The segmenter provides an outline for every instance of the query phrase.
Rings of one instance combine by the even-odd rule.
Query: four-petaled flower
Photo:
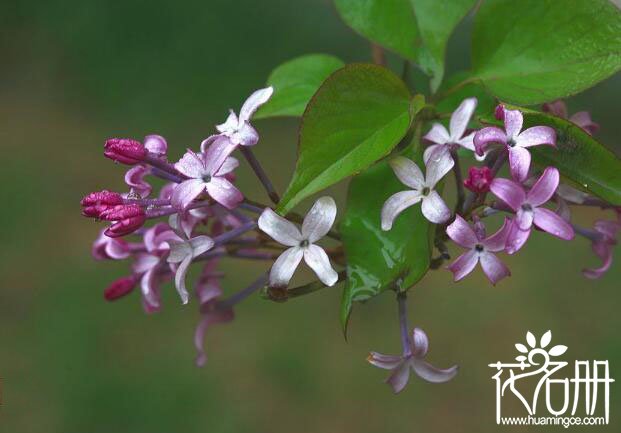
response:
[[[481,221],[475,220],[474,230],[461,216],[457,215],[454,222],[447,227],[446,231],[449,237],[457,244],[469,250],[456,259],[448,268],[454,275],[454,280],[459,281],[475,269],[476,264],[480,262],[483,271],[492,284],[495,284],[503,278],[511,275],[510,271],[503,262],[498,259],[494,253],[496,253],[504,250],[507,237],[511,229],[511,220],[505,219],[503,226],[495,233],[486,238],[485,228]]]
[[[545,145],[556,146],[556,134],[553,128],[546,126],[535,126],[522,131],[523,121],[523,114],[518,110],[509,110],[502,108],[504,115],[504,122],[505,130],[495,127],[487,127],[480,130],[474,135],[474,144],[477,154],[482,156],[490,144],[495,143],[499,143],[507,147],[509,154],[509,163],[512,176],[515,180],[522,182],[527,178],[532,156],[526,148],[539,145]]]
[[[424,160],[426,164],[432,156],[435,160],[441,158],[446,154],[460,146],[472,151],[475,151],[473,140],[475,134],[474,132],[464,136],[466,130],[471,117],[477,105],[477,98],[466,98],[452,114],[449,123],[449,132],[441,123],[434,123],[431,129],[423,138],[430,142],[434,143],[425,150],[424,155]]]
[[[430,221],[437,224],[445,222],[449,219],[451,212],[441,197],[435,190],[436,185],[452,167],[453,161],[449,154],[439,159],[431,158],[426,165],[427,172],[425,177],[414,162],[407,158],[399,156],[391,160],[390,164],[398,179],[413,190],[399,192],[393,195],[384,203],[381,213],[381,228],[386,231],[391,229],[394,221],[399,214],[407,208],[422,201],[422,214]]]
[[[228,209],[234,209],[243,199],[243,194],[224,176],[233,171],[239,164],[235,158],[229,157],[223,159],[214,154],[220,151],[214,147],[210,147],[206,152],[196,153],[188,149],[187,153],[175,164],[175,168],[184,175],[190,178],[177,185],[173,191],[171,199],[172,205],[181,210],[185,210],[195,198],[206,191],[209,196]]]
[[[324,249],[314,244],[329,232],[335,220],[337,209],[335,202],[331,197],[326,196],[318,199],[304,218],[301,230],[295,225],[268,208],[264,210],[258,221],[258,227],[276,241],[288,247],[276,260],[271,269],[269,277],[269,283],[271,287],[278,288],[286,287],[303,257],[308,265],[325,285],[332,286],[337,282],[338,276],[332,267],[329,258]]]
[[[257,132],[249,122],[252,116],[257,109],[268,101],[273,93],[273,87],[269,87],[260,89],[252,93],[246,100],[241,108],[238,117],[232,109],[229,115],[225,122],[216,126],[216,129],[224,136],[228,137],[233,145],[252,146],[258,142],[259,136]]]
[[[599,125],[592,121],[590,114],[586,111],[577,112],[571,116],[568,116],[568,111],[565,102],[561,100],[557,100],[552,102],[544,104],[542,107],[543,111],[548,112],[560,118],[567,119],[578,126],[591,136],[599,130]]]
[[[596,279],[601,277],[610,267],[612,263],[612,258],[613,250],[617,242],[617,237],[620,230],[621,232],[621,211],[618,211],[618,217],[616,221],[606,220],[599,220],[595,222],[594,227],[595,234],[592,244],[592,250],[602,261],[602,265],[598,268],[583,269],[583,275],[591,279]]]
[[[520,184],[507,179],[497,178],[492,181],[490,188],[492,192],[516,213],[507,241],[506,249],[507,253],[512,254],[519,250],[524,244],[528,238],[533,224],[542,230],[564,240],[571,240],[574,236],[574,231],[571,225],[553,211],[541,206],[548,202],[558,187],[560,174],[556,168],[548,167],[527,193]]]
[[[178,264],[175,274],[175,285],[180,296],[183,304],[187,304],[189,300],[189,295],[185,283],[185,279],[188,269],[194,258],[211,249],[214,245],[213,239],[208,236],[200,235],[188,240],[175,240],[167,241],[170,247],[170,251],[167,260],[169,263]]]
[[[412,339],[408,338],[409,342],[408,346],[401,356],[395,355],[387,355],[375,352],[371,352],[367,359],[373,366],[393,371],[386,381],[390,385],[395,393],[402,391],[407,384],[409,380],[411,370],[422,379],[432,383],[442,383],[451,380],[458,373],[458,366],[453,366],[447,369],[439,369],[433,366],[424,360],[428,350],[429,341],[427,336],[423,330],[419,328],[414,328],[412,335]]]

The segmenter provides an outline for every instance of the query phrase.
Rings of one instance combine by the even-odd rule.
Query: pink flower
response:
[[[130,250],[129,245],[125,240],[111,237],[105,235],[103,229],[100,234],[93,244],[92,250],[92,254],[95,259],[100,260],[110,259],[117,260],[128,258],[130,255]]]
[[[130,194],[137,194],[141,198],[145,198],[149,196],[152,190],[152,188],[150,184],[143,179],[150,171],[150,169],[142,165],[136,165],[128,170],[126,174],[124,179],[126,184],[130,187]]]
[[[447,369],[439,369],[426,362],[424,359],[428,351],[429,342],[427,336],[423,330],[419,328],[415,328],[412,333],[412,338],[408,338],[408,345],[401,356],[395,355],[387,355],[372,351],[367,359],[369,363],[377,367],[388,370],[392,372],[386,381],[392,388],[395,393],[401,392],[408,383],[411,371],[427,382],[436,383],[441,383],[446,382],[454,378],[458,371],[458,366],[454,366]]]
[[[143,144],[138,141],[130,139],[125,139],[113,138],[107,140],[104,146],[104,156],[117,162],[129,165],[133,165],[142,162],[147,155],[147,150]]]
[[[474,144],[477,154],[482,156],[489,145],[493,143],[499,143],[507,147],[509,154],[509,161],[512,177],[516,180],[521,182],[525,180],[528,175],[531,160],[531,156],[527,148],[533,146],[544,145],[556,146],[556,134],[553,128],[545,126],[535,126],[522,131],[523,121],[523,117],[521,112],[517,110],[508,110],[503,108],[505,130],[495,127],[489,127],[479,130],[474,137]]]
[[[448,153],[460,146],[470,150],[474,152],[475,148],[473,142],[474,132],[465,136],[464,135],[471,117],[476,108],[477,102],[477,98],[466,98],[452,114],[449,125],[450,133],[441,123],[434,123],[431,129],[423,138],[430,142],[435,143],[427,148],[424,153],[424,160],[426,165],[433,154],[434,159],[442,158],[444,154]]]
[[[167,142],[162,136],[158,135],[147,135],[144,140],[144,146],[148,152],[156,156],[161,157],[165,157],[167,152]]]
[[[315,273],[322,283],[328,286],[333,286],[338,280],[338,275],[332,267],[329,258],[324,249],[315,244],[329,232],[336,218],[337,208],[334,200],[330,197],[321,197],[315,203],[304,219],[301,231],[295,225],[268,208],[264,210],[258,221],[258,227],[276,241],[288,247],[277,259],[270,270],[269,283],[271,287],[286,287],[303,258],[306,263]]]
[[[494,285],[503,278],[511,275],[509,269],[493,254],[505,250],[506,239],[511,229],[511,221],[506,218],[502,227],[494,234],[486,238],[484,225],[479,221],[475,222],[474,231],[461,216],[457,215],[454,222],[447,227],[446,232],[451,239],[460,246],[469,250],[457,258],[448,268],[454,275],[454,280],[459,281],[474,270],[477,263],[480,263],[484,273],[490,281]]]
[[[589,268],[583,270],[583,275],[588,278],[593,279],[598,279],[609,269],[612,263],[612,258],[613,250],[617,243],[617,238],[618,234],[621,229],[621,213],[618,213],[618,217],[616,221],[602,220],[596,221],[594,225],[595,235],[592,242],[592,250],[602,261],[602,265],[598,268]]]
[[[185,279],[188,269],[193,259],[212,248],[215,245],[213,239],[205,235],[201,235],[188,240],[171,240],[167,241],[170,247],[170,252],[167,261],[172,264],[178,264],[175,274],[175,285],[180,296],[183,304],[187,304],[189,300],[189,294],[186,288]]]
[[[175,168],[189,179],[177,185],[174,189],[171,200],[173,206],[184,211],[190,204],[195,199],[201,194],[205,192],[217,202],[229,209],[235,208],[243,199],[242,193],[224,176],[236,169],[239,163],[235,158],[229,157],[221,159],[219,155],[219,150],[212,146],[207,151],[197,154],[190,150],[175,164]]]
[[[105,289],[104,294],[104,298],[108,301],[113,301],[125,296],[130,293],[134,289],[137,284],[137,279],[133,276],[128,276],[117,279],[113,282]]]
[[[101,213],[123,203],[123,197],[118,193],[105,190],[97,192],[93,192],[84,197],[81,201],[82,211],[83,216],[99,218]]]
[[[146,220],[146,215],[144,209],[138,205],[134,204],[128,204],[126,205],[118,205],[101,212],[99,216],[102,220],[111,221],[112,223],[110,227],[105,230],[104,235],[111,237],[120,237],[132,233],[142,226]]]
[[[489,191],[489,187],[493,179],[493,174],[491,169],[487,166],[477,167],[469,167],[468,176],[463,182],[464,186],[471,191],[477,193],[481,193]]]
[[[407,158],[399,156],[390,161],[391,167],[401,182],[412,189],[394,194],[384,203],[381,213],[381,228],[386,231],[391,229],[394,221],[399,214],[409,207],[422,201],[422,214],[430,221],[437,224],[445,222],[450,218],[451,212],[441,197],[435,190],[435,186],[446,174],[450,170],[454,163],[450,155],[445,154],[440,159],[431,158],[426,165],[427,172],[425,177],[414,162]]]
[[[540,229],[564,240],[571,240],[574,236],[574,231],[571,225],[553,211],[541,206],[550,200],[558,187],[560,175],[556,168],[548,167],[527,194],[521,185],[508,179],[497,178],[492,181],[490,188],[492,192],[516,213],[507,242],[506,252],[513,254],[523,246],[528,238],[533,224]]]
[[[591,120],[590,114],[586,111],[581,111],[574,114],[568,118],[568,111],[565,102],[561,100],[556,100],[554,102],[543,104],[542,108],[544,112],[548,112],[560,118],[567,119],[581,128],[590,135],[594,135],[599,129],[599,125]]]

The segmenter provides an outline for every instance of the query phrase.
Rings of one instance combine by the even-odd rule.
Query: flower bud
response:
[[[112,221],[113,223],[109,228],[105,230],[104,234],[109,237],[120,237],[132,233],[143,225],[146,220],[145,212],[143,208],[134,204],[128,205],[118,205],[105,211],[100,214],[100,218],[108,221]]]
[[[138,141],[130,139],[122,139],[114,138],[107,140],[104,146],[104,156],[117,162],[129,165],[133,165],[142,161],[147,154],[147,151],[143,144]]]
[[[463,182],[464,186],[468,189],[476,193],[480,193],[489,191],[490,185],[493,179],[493,175],[491,169],[486,166],[481,167],[470,167],[468,172],[468,176]]]
[[[99,218],[101,213],[117,205],[122,204],[123,200],[122,196],[118,193],[105,190],[93,192],[84,197],[80,203],[83,208],[82,212],[83,216]]]
[[[500,121],[504,121],[505,113],[505,109],[504,105],[500,104],[496,106],[495,111],[495,118]]]
[[[137,283],[137,279],[133,276],[127,276],[118,279],[114,281],[105,289],[104,294],[104,298],[108,301],[113,301],[122,297],[128,294],[136,287]]]

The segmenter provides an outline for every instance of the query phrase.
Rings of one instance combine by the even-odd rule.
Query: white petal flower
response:
[[[301,231],[292,223],[268,208],[264,210],[258,221],[258,227],[276,241],[286,246],[290,247],[281,254],[274,263],[270,272],[269,283],[271,287],[286,287],[289,283],[302,258],[324,284],[331,286],[337,282],[338,275],[331,266],[328,256],[323,249],[314,244],[327,234],[334,223],[337,211],[336,204],[331,197],[322,197],[317,200],[304,219]]]
[[[175,284],[183,304],[187,304],[189,300],[189,295],[185,283],[185,278],[189,266],[194,258],[214,247],[214,243],[213,239],[207,236],[198,236],[186,241],[168,241],[170,248],[170,252],[167,260],[169,263],[178,264],[175,275]]]

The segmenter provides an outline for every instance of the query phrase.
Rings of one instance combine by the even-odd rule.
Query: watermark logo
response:
[[[552,331],[546,331],[538,342],[531,332],[526,333],[526,344],[520,343],[515,344],[518,354],[515,358],[515,362],[505,363],[499,361],[488,366],[498,371],[493,377],[496,387],[496,424],[527,425],[562,425],[566,427],[573,425],[600,425],[609,423],[609,408],[610,384],[615,381],[610,376],[608,360],[577,361],[570,362],[561,359],[568,349],[566,345],[552,345]],[[526,410],[527,416],[503,416],[503,403],[509,396],[517,398]],[[531,387],[520,387],[526,383],[530,383]]]

